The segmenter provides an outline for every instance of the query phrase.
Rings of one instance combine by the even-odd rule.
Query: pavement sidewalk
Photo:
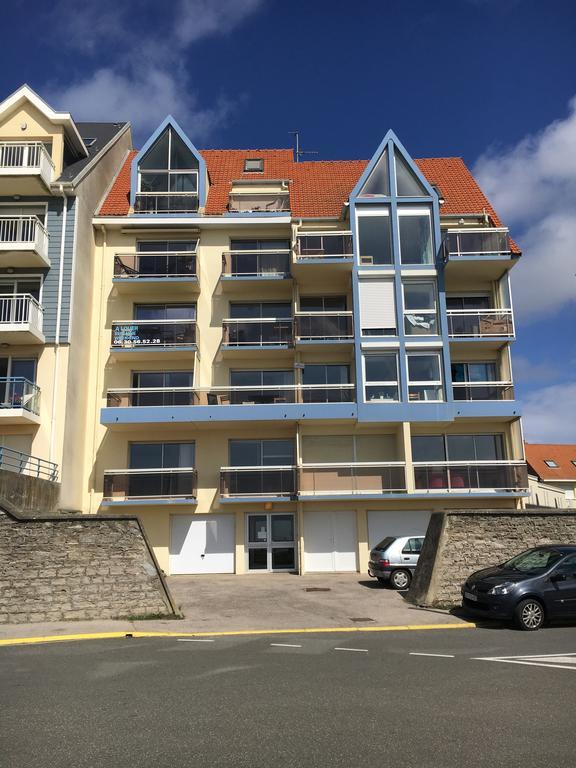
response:
[[[169,587],[184,616],[182,620],[127,620],[74,621],[28,624],[0,624],[0,641],[14,638],[105,633],[164,632],[183,634],[257,631],[262,632],[320,629],[342,629],[346,631],[360,628],[465,625],[463,620],[444,611],[419,608],[406,602],[401,593],[382,587],[375,581],[355,573],[299,576],[289,574],[194,576],[174,576],[168,578]]]

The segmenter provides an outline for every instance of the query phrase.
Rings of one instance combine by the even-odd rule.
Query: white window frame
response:
[[[413,337],[414,336],[436,336],[440,335],[439,330],[438,286],[436,280],[432,279],[426,279],[410,280],[402,279],[402,311],[403,331],[405,336]],[[435,309],[406,309],[405,294],[405,287],[408,285],[416,285],[423,284],[433,285],[434,289],[434,297]],[[406,315],[420,315],[424,316],[423,322],[427,322],[426,318],[431,317],[435,319],[435,332],[431,333],[416,333],[406,334]]]
[[[426,205],[414,206],[404,206],[400,203],[397,209],[398,225],[399,262],[405,266],[402,257],[402,247],[400,227],[400,217],[422,217],[426,216],[428,220],[431,246],[431,260],[428,262],[423,262],[419,264],[409,263],[408,266],[434,266],[434,258],[435,250],[434,235],[432,227],[432,219],[430,207]]]
[[[397,351],[378,350],[380,351],[366,352],[362,353],[362,365],[363,387],[364,401],[367,403],[396,403],[400,402],[399,360]],[[368,381],[366,371],[366,357],[385,356],[395,357],[396,369],[396,381]],[[396,398],[392,399],[376,399],[372,400],[367,398],[367,386],[395,386],[396,390]]]
[[[138,195],[163,196],[185,196],[198,197],[199,193],[199,174],[196,168],[172,170],[170,166],[171,158],[172,134],[173,129],[168,127],[168,165],[166,168],[150,169],[141,169],[138,164]],[[142,173],[160,173],[168,175],[168,189],[165,191],[159,191],[145,192],[141,190],[141,177]],[[192,192],[174,192],[170,190],[170,175],[181,175],[183,174],[189,175],[194,174],[196,178],[196,191]]]
[[[442,354],[440,350],[420,350],[418,351],[411,351],[406,354],[406,364],[407,376],[408,394],[409,402],[416,403],[444,402],[444,386],[443,377]],[[421,357],[424,356],[430,357],[435,356],[438,360],[439,371],[440,375],[440,379],[422,380],[411,380],[410,373],[409,359],[413,357]],[[410,399],[411,387],[439,387],[442,395],[440,399]]]
[[[21,281],[31,282],[37,279],[40,283],[38,303],[41,307],[42,305],[44,282],[44,275],[40,273],[23,274],[21,273],[6,273],[4,274],[0,274],[0,295],[17,295],[19,291],[13,291],[12,294],[2,294],[1,286],[3,283],[12,282],[12,281],[17,283]]]

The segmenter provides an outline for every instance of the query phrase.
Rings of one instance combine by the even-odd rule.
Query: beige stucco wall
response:
[[[30,103],[25,107],[15,108],[0,121],[0,140],[23,141],[52,140],[52,158],[55,168],[55,179],[62,173],[64,141],[64,130],[62,126],[52,124],[49,119]]]

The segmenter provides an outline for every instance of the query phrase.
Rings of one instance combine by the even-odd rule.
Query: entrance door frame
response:
[[[246,573],[252,574],[263,573],[294,573],[299,571],[298,554],[298,545],[297,516],[295,512],[289,511],[284,512],[282,511],[274,512],[263,511],[259,512],[250,512],[246,513],[245,522],[245,567]],[[271,518],[280,515],[291,515],[293,520],[294,539],[290,542],[271,542]],[[266,545],[249,541],[249,533],[250,531],[249,520],[250,516],[266,517],[267,533],[267,538]],[[292,547],[294,554],[294,568],[272,568],[272,549],[283,549]],[[267,551],[267,569],[250,569],[249,564],[249,553],[251,549],[264,549],[265,547]]]

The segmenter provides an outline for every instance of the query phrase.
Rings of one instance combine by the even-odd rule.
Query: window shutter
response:
[[[393,280],[362,280],[359,285],[360,299],[360,308],[361,328],[366,330],[375,329],[396,329],[396,319],[394,285]]]

